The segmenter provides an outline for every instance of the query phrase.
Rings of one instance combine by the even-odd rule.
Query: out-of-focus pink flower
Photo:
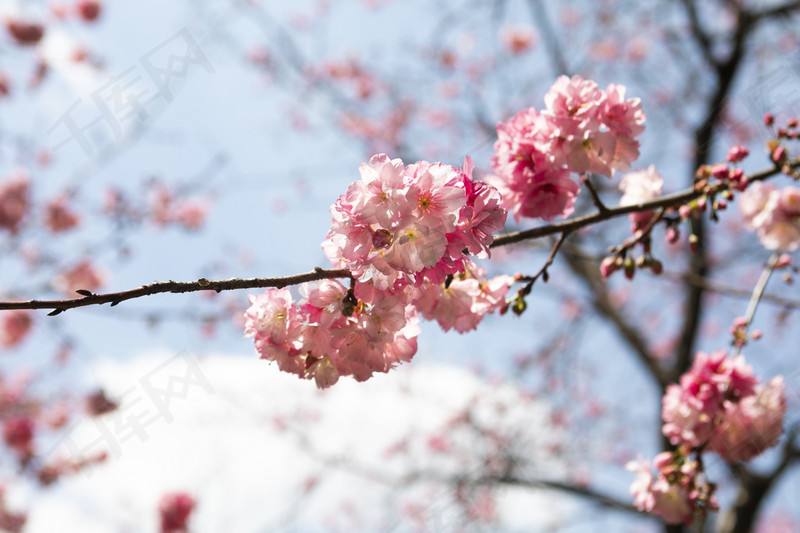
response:
[[[5,74],[0,73],[0,96],[7,97],[10,93],[10,84],[9,80]]]
[[[185,492],[166,493],[161,499],[158,508],[160,519],[160,533],[186,533],[188,530],[188,523],[190,516],[196,505],[194,498]]]
[[[659,469],[658,477],[653,476],[650,463],[640,458],[639,460],[630,462],[625,466],[627,470],[635,472],[637,476],[630,488],[631,493],[634,498],[634,504],[639,510],[659,516],[668,524],[690,523],[693,516],[693,508],[688,490],[680,484],[674,481],[670,482]]]
[[[208,210],[208,203],[202,200],[193,199],[181,201],[176,203],[173,208],[175,212],[174,217],[176,222],[180,224],[188,230],[195,231],[201,228],[205,221]]]
[[[33,443],[35,427],[34,422],[30,417],[22,415],[8,418],[3,421],[3,437],[7,445],[23,457],[32,455],[33,451]]]
[[[620,206],[636,205],[656,199],[662,194],[663,179],[653,165],[650,165],[647,170],[630,172],[624,175],[620,182],[619,188],[623,193],[620,202]],[[638,212],[629,214],[633,231],[638,229],[647,224],[652,216],[652,211]]]
[[[33,323],[33,314],[28,310],[10,310],[0,312],[0,345],[4,348],[11,348],[16,346],[22,342],[29,332]]]
[[[702,352],[697,353],[692,368],[680,378],[680,385],[673,384],[668,386],[662,401],[663,434],[675,445],[685,444],[691,447],[697,447],[706,441],[714,429],[718,415],[722,412],[725,401],[738,401],[753,394],[759,379],[752,374],[752,369],[746,365],[742,356],[731,359],[724,350],[718,350],[709,355]]]
[[[37,44],[43,38],[45,31],[44,26],[40,23],[15,19],[8,19],[5,21],[8,34],[19,44],[25,46],[29,46]]]
[[[800,189],[791,185],[779,191],[775,185],[757,182],[750,185],[741,196],[739,206],[746,228],[755,231],[764,247],[771,250],[794,251],[800,247]]]
[[[101,4],[99,0],[79,0],[75,6],[76,14],[82,19],[87,22],[92,22],[97,20],[101,13]]]
[[[516,55],[524,53],[533,47],[536,43],[538,39],[536,34],[532,27],[525,25],[512,25],[504,26],[500,31],[500,40],[507,50],[512,54]]]
[[[17,232],[23,220],[29,209],[29,181],[27,173],[19,169],[6,181],[0,184],[0,227],[8,230],[13,233]]]
[[[76,290],[87,290],[93,293],[100,288],[106,281],[106,274],[98,269],[88,260],[84,260],[54,278],[53,283],[53,287],[60,292],[69,296],[73,296]]]
[[[738,402],[726,402],[722,416],[722,421],[715,429],[709,442],[709,448],[725,460],[732,463],[749,460],[757,456],[767,449],[775,446],[783,432],[783,419],[786,409],[786,402],[783,392],[785,387],[781,376],[776,376],[768,382],[757,387],[753,394],[744,398]]]
[[[69,230],[77,226],[80,221],[80,217],[69,208],[67,198],[63,197],[59,197],[47,204],[45,215],[45,224],[52,232],[57,233]]]

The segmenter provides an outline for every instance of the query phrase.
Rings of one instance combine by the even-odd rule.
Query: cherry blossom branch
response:
[[[564,232],[572,232],[587,226],[636,212],[642,212],[662,208],[675,208],[707,194],[705,191],[692,188],[683,191],[660,197],[656,199],[638,204],[608,208],[605,212],[599,211],[560,222],[546,225],[526,230],[499,235],[494,240],[491,246],[493,248]],[[748,182],[762,181],[781,172],[781,168],[773,167],[747,176]],[[800,157],[787,164],[792,169],[800,168]],[[716,193],[729,189],[727,185],[720,184],[711,192]]]
[[[345,269],[333,270],[328,270],[317,267],[311,272],[282,277],[266,278],[234,278],[226,280],[212,281],[203,278],[190,282],[181,282],[171,281],[153,283],[134,289],[104,294],[94,294],[89,291],[79,290],[75,292],[81,293],[82,298],[58,300],[31,300],[19,302],[0,302],[0,310],[19,309],[53,309],[48,315],[53,316],[73,308],[109,303],[114,306],[124,301],[136,298],[163,293],[182,293],[204,291],[214,291],[218,292],[229,290],[272,287],[280,288],[318,280],[351,277],[350,271]]]
[[[23,309],[51,309],[50,316],[59,314],[69,309],[109,303],[113,306],[127,300],[163,293],[184,293],[210,290],[218,292],[232,290],[272,287],[280,288],[318,280],[352,277],[347,269],[324,269],[317,267],[311,272],[275,278],[236,278],[214,281],[203,278],[189,282],[178,282],[174,281],[156,282],[133,289],[103,294],[94,294],[89,291],[79,290],[80,298],[55,300],[32,300],[12,302],[0,302],[0,310]],[[537,276],[542,275],[552,262],[565,237],[577,229],[634,212],[663,208],[676,207],[708,193],[692,189],[666,196],[645,203],[617,207],[578,217],[562,222],[498,236],[491,245],[492,248],[559,233],[561,237],[551,252],[551,256]],[[762,181],[780,172],[779,168],[775,167],[748,176],[749,182]],[[793,169],[800,167],[800,159],[796,159],[785,165]],[[727,186],[719,185],[713,192],[722,191]]]

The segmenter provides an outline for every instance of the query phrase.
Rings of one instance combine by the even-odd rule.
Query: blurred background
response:
[[[459,165],[472,156],[478,178],[489,173],[496,125],[528,107],[542,108],[544,93],[562,73],[627,86],[627,96],[641,98],[647,118],[637,170],[654,164],[665,178],[665,194],[688,188],[699,164],[719,162],[733,143],[750,147],[746,172],[770,168],[762,115],[771,111],[779,124],[800,114],[800,2],[728,0],[663,2],[506,0],[178,1],[0,1],[0,198],[0,248],[0,289],[4,300],[69,298],[76,288],[108,293],[158,281],[281,276],[329,266],[319,246],[330,227],[329,208],[373,153]],[[605,222],[570,237],[550,271],[550,281],[535,286],[524,315],[487,316],[476,331],[461,335],[424,322],[414,362],[363,384],[346,381],[323,393],[257,358],[242,329],[248,291],[151,296],[119,304],[75,309],[50,318],[43,312],[2,316],[3,420],[29,420],[33,439],[24,450],[4,429],[1,526],[13,531],[159,531],[158,505],[163,493],[186,492],[195,500],[188,531],[661,531],[664,525],[632,508],[625,462],[662,450],[660,402],[663,386],[686,370],[695,352],[728,348],[732,318],[741,316],[768,252],[743,228],[736,208],[714,223],[693,221],[672,246],[656,231],[653,252],[666,266],[660,278],[641,271],[632,282],[618,275],[603,283],[597,268],[607,249],[630,236],[628,219]],[[783,468],[780,448],[743,469],[707,464],[726,510],[754,480],[768,480],[763,498],[726,521],[709,518],[706,531],[793,531],[800,527],[794,504],[800,485],[793,457]],[[753,325],[765,336],[743,350],[759,376],[785,375],[790,403],[785,427],[797,422],[796,287],[776,275]],[[497,249],[484,265],[491,274],[534,274],[545,262],[553,241],[542,239]],[[619,203],[619,175],[593,181],[607,206]],[[585,192],[578,199],[576,215],[596,209]],[[538,222],[509,220],[507,231],[535,226]],[[687,250],[690,232],[702,243],[694,255]]]

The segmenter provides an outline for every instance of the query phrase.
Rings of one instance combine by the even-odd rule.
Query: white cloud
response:
[[[117,412],[118,420],[141,415],[140,433],[134,433],[132,424],[115,425],[109,416],[103,419],[115,441],[110,459],[102,466],[63,480],[31,501],[28,533],[51,532],[70,524],[69,530],[87,533],[112,531],[157,532],[156,505],[165,491],[186,490],[199,501],[192,522],[194,533],[217,532],[373,530],[410,531],[413,523],[396,511],[406,503],[422,504],[425,521],[453,520],[453,497],[443,487],[425,486],[405,491],[368,478],[371,472],[387,479],[410,469],[430,468],[453,474],[470,464],[469,458],[456,460],[450,455],[481,452],[481,442],[455,426],[443,434],[450,440],[451,454],[434,453],[427,445],[427,435],[440,433],[443,425],[468,407],[478,423],[492,424],[494,402],[510,406],[504,423],[536,429],[530,436],[531,457],[547,460],[535,443],[546,434],[546,409],[536,402],[526,401],[513,388],[485,382],[458,367],[411,365],[361,384],[345,380],[326,392],[317,391],[312,382],[300,381],[255,358],[216,356],[199,359],[162,353],[143,357],[126,364],[107,363],[92,370],[112,397],[124,395],[125,402]],[[541,496],[534,497],[507,491],[498,504],[505,523],[521,527],[547,522],[560,507]],[[195,383],[185,388],[185,398],[174,397],[161,414],[145,386],[146,381],[180,390],[187,362],[198,361]],[[86,422],[70,433],[74,445],[86,447],[100,434],[92,422]],[[387,455],[385,450],[409,436],[407,454]],[[319,479],[315,489],[304,496],[300,488],[310,479]],[[538,472],[557,472],[556,461]],[[541,505],[539,512],[531,513],[532,505]]]

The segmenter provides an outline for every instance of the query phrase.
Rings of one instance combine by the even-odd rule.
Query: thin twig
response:
[[[749,301],[745,316],[745,321],[742,327],[745,334],[748,330],[754,318],[756,310],[766,288],[768,282],[780,257],[780,253],[774,253],[770,258],[767,264],[762,271],[758,281],[755,286]],[[734,356],[738,355],[741,349],[742,344],[737,343],[734,348],[733,353]]]
[[[551,249],[550,253],[545,263],[535,275],[531,276],[526,276],[519,278],[519,281],[527,281],[531,284],[536,281],[540,277],[544,277],[544,281],[547,282],[547,269],[552,265],[559,250],[569,235],[569,231],[561,233]]]
[[[606,212],[609,210],[607,206],[601,200],[597,191],[591,181],[588,177],[584,182],[592,198],[594,204],[598,209],[600,213]]]

